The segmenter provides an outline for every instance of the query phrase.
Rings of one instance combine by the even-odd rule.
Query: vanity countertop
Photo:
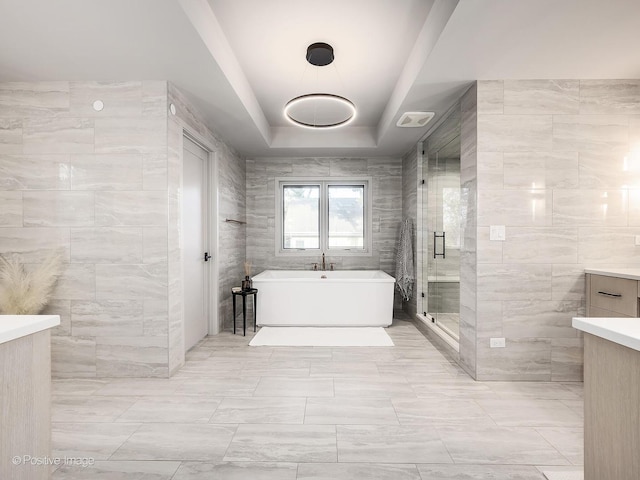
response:
[[[600,275],[635,280],[640,280],[640,268],[613,268],[609,269],[605,268],[589,268],[585,269],[585,273],[590,274]]]
[[[640,318],[601,318],[593,317],[589,318],[573,317],[572,326],[577,329],[632,349],[640,352]]]
[[[60,325],[60,317],[57,315],[0,315],[0,344],[42,331],[43,330]]]

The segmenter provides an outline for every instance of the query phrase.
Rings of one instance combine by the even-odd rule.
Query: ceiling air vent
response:
[[[423,127],[434,117],[435,113],[433,112],[405,112],[399,119],[396,124],[398,127],[409,128]]]

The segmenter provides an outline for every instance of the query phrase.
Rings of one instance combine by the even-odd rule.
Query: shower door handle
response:
[[[438,235],[434,230],[433,237],[434,237],[433,244],[433,258],[436,258],[438,256],[442,256],[443,259],[446,258],[446,251],[445,232],[443,231],[441,235]],[[437,244],[437,238],[442,238],[442,253],[437,253],[436,242]]]

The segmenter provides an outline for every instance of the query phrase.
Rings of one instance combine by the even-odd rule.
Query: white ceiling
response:
[[[165,79],[174,82],[198,104],[212,129],[244,156],[381,156],[405,154],[429,127],[402,130],[394,125],[404,111],[428,110],[441,116],[475,79],[590,78],[640,78],[640,0],[347,0],[141,0],[0,0],[0,81]],[[344,95],[358,106],[358,117],[352,125],[331,131],[311,131],[286,124],[281,108],[292,97],[319,90]],[[311,67],[305,60],[306,47],[317,40],[329,43],[335,48],[336,61],[327,67]]]

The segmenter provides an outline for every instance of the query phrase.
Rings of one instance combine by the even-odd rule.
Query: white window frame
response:
[[[372,177],[364,177],[350,178],[342,177],[328,178],[324,177],[320,178],[302,177],[303,178],[281,177],[275,179],[275,256],[313,256],[323,254],[337,256],[372,256]],[[283,191],[285,185],[316,185],[320,187],[320,248],[314,249],[309,248],[289,249],[284,249],[284,232],[283,224],[284,196]],[[364,249],[338,248],[329,248],[328,243],[329,234],[328,229],[328,187],[336,185],[352,185],[364,187]]]

